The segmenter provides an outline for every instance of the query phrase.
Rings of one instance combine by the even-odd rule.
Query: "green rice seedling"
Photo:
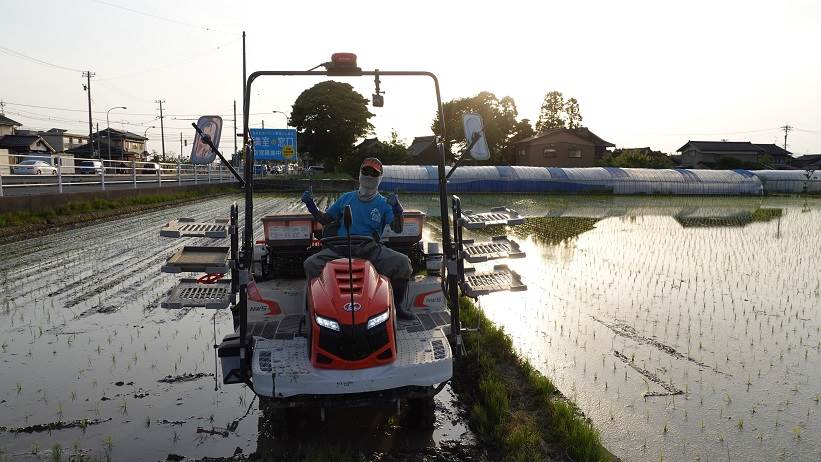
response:
[[[739,418],[737,422],[737,427],[739,431],[743,430],[744,424],[743,418]]]
[[[51,451],[50,456],[49,458],[51,462],[61,462],[62,460],[62,449],[60,445],[56,444],[52,447]]]
[[[792,432],[794,437],[796,440],[800,440],[801,438],[801,434],[802,430],[801,427],[797,426],[796,426],[792,428]]]

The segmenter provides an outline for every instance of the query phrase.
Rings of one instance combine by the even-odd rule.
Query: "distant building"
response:
[[[436,142],[436,136],[425,136],[421,137],[415,137],[407,151],[409,164],[424,165],[438,165],[440,160],[441,155]]]
[[[57,153],[61,153],[87,143],[88,141],[88,135],[72,133],[64,129],[52,128],[50,130],[39,132],[39,135],[53,147]]]
[[[131,132],[112,129],[106,129],[92,135],[92,142],[95,150],[99,152],[99,158],[108,159],[110,150],[110,158],[114,160],[146,160],[144,155],[147,138]],[[72,154],[76,157],[81,158],[89,158],[98,156],[92,151],[90,144],[86,143],[79,146],[66,150],[66,152]]]
[[[679,161],[682,168],[761,168],[784,169],[789,168],[793,159],[791,153],[774,144],[757,144],[749,142],[711,141],[689,141],[676,151],[681,153]]]
[[[26,135],[14,134],[12,135],[6,135],[0,138],[0,153],[5,152],[5,154],[0,154],[0,158],[5,157],[8,161],[2,159],[3,167],[14,164],[18,164],[24,160],[31,159],[35,156],[51,164],[53,163],[53,159],[54,149],[44,140],[38,135]]]
[[[809,155],[804,155],[793,159],[791,164],[794,168],[810,170],[821,170],[821,154],[813,154]]]
[[[6,136],[15,134],[16,127],[21,126],[21,124],[7,117],[3,114],[0,114],[0,139]],[[0,175],[6,175],[10,174],[10,170],[9,166],[12,162],[9,156],[9,150],[5,148],[0,148]]]
[[[579,127],[574,129],[560,128],[554,128],[519,141],[514,144],[514,159],[510,162],[514,165],[552,167],[592,167],[605,156],[609,148],[615,147],[615,145],[602,139],[585,127]]]

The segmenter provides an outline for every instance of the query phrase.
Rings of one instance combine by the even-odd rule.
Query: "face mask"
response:
[[[361,201],[368,201],[374,198],[378,192],[378,188],[381,181],[381,176],[377,177],[368,176],[361,173],[359,175],[359,185],[358,196]]]

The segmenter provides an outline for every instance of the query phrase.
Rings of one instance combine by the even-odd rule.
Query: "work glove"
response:
[[[392,193],[387,196],[386,202],[390,205],[395,216],[401,216],[403,212],[403,208],[400,203],[398,197],[398,193]]]
[[[306,206],[308,210],[312,215],[316,215],[319,211],[311,195],[310,191],[304,191],[301,197],[301,200]]]

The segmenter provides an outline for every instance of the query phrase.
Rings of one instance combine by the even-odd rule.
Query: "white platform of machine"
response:
[[[397,330],[397,357],[395,362],[389,365],[356,370],[335,370],[314,368],[310,362],[307,349],[307,338],[296,338],[289,340],[273,340],[257,338],[252,363],[253,380],[255,392],[260,395],[278,398],[287,398],[302,395],[327,395],[371,392],[410,386],[429,386],[447,381],[452,377],[452,352],[447,339],[441,329],[415,331]]]
[[[467,239],[463,240],[463,246],[465,259],[471,263],[476,263],[494,259],[517,258],[525,258],[525,252],[521,251],[518,243],[510,239],[506,236],[493,236],[490,241],[478,242]]]
[[[160,236],[165,237],[177,238],[184,237],[206,237],[218,239],[227,237],[228,219],[217,219],[211,222],[199,222],[194,219],[188,218],[179,218],[169,222],[160,230]]]
[[[263,301],[249,300],[248,331],[256,340],[252,364],[253,381],[256,393],[277,398],[287,398],[302,395],[327,395],[370,392],[409,386],[429,386],[449,380],[452,375],[452,351],[446,336],[450,329],[450,316],[439,277],[419,275],[410,280],[405,302],[414,315],[413,319],[396,321],[397,360],[389,365],[357,370],[335,370],[314,368],[308,356],[307,331],[309,325],[304,315],[305,281],[300,279],[263,281],[256,284]]]
[[[465,229],[481,229],[493,225],[516,225],[524,223],[525,219],[517,211],[504,207],[493,207],[489,212],[475,213],[469,210],[464,210],[460,219]]]

